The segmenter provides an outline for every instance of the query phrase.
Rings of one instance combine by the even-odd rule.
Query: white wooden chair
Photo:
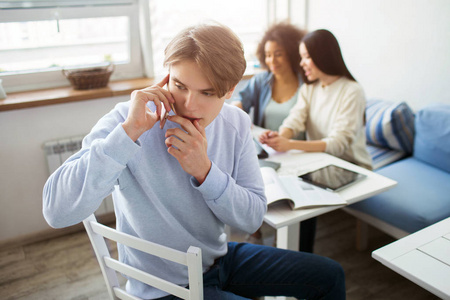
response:
[[[196,247],[191,246],[187,252],[183,252],[144,240],[98,223],[93,214],[83,221],[84,225],[93,247],[107,286],[109,296],[111,300],[139,300],[139,298],[130,294],[120,287],[116,271],[183,299],[198,300],[203,300],[203,287],[202,260],[201,249]],[[115,241],[119,243],[162,258],[184,265],[188,266],[189,287],[185,288],[123,263],[111,257],[106,243],[105,238]]]

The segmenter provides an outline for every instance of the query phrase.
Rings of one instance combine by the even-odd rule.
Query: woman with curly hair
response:
[[[301,59],[298,51],[301,40],[305,34],[304,31],[288,23],[283,22],[271,26],[265,33],[257,48],[257,56],[263,69],[267,71],[255,75],[250,79],[248,83],[234,98],[232,104],[238,106],[249,114],[253,109],[253,124],[272,130],[278,130],[283,120],[288,116],[290,110],[296,103],[298,90],[303,82],[302,78],[300,74],[301,69],[299,64]]]

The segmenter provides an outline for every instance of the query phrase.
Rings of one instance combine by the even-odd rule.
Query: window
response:
[[[213,20],[228,26],[240,37],[243,43],[249,70],[258,64],[255,53],[257,45],[268,25],[276,20],[286,20],[290,14],[291,0],[195,0],[191,1],[179,0],[36,0],[31,1],[13,0],[0,2],[0,77],[7,92],[13,92],[70,85],[61,70],[77,68],[100,66],[113,63],[115,67],[111,80],[144,77],[162,76],[165,71],[162,65],[165,46],[181,29],[201,22]]]
[[[127,3],[122,5],[100,6],[87,6],[73,7],[4,9],[0,10],[0,76],[7,91],[16,91],[69,85],[62,72],[63,69],[83,68],[106,65],[110,63],[114,63],[115,69],[111,79],[120,79],[142,77],[143,73],[139,39],[139,33],[137,13],[137,4]]]
[[[49,69],[55,67],[76,67],[94,65],[104,62],[127,63],[130,59],[128,43],[128,18],[124,16],[116,17],[88,18],[70,19],[66,20],[14,22],[0,24],[0,46],[1,56],[0,63],[1,67],[0,72],[9,73],[30,72]]]
[[[213,20],[228,26],[238,35],[243,43],[248,66],[251,67],[258,63],[255,54],[257,45],[267,27],[269,17],[268,4],[268,0],[229,0],[225,1],[221,0],[172,1],[162,0],[150,0],[151,28],[153,43],[153,60],[155,76],[161,76],[165,72],[162,65],[164,57],[164,50],[169,41],[182,29],[205,21]]]

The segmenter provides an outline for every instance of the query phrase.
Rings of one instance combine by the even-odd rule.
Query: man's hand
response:
[[[135,141],[146,131],[152,128],[156,122],[161,119],[162,104],[168,112],[171,110],[170,104],[175,102],[170,92],[163,88],[169,82],[169,75],[167,75],[161,82],[141,90],[134,91],[131,95],[131,106],[126,120],[122,125],[125,131],[132,140]],[[157,110],[153,113],[147,106],[147,101],[154,101]]]
[[[168,152],[177,159],[184,171],[196,178],[197,181],[201,184],[203,183],[207,176],[211,167],[211,162],[207,154],[207,142],[205,130],[196,119],[193,123],[189,120],[180,116],[174,115],[169,117],[170,121],[180,124],[182,128],[173,128],[167,130],[165,136],[166,138],[165,143],[168,148]]]

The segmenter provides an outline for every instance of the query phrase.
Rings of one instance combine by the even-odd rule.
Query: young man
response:
[[[201,25],[183,31],[170,42],[165,51],[165,64],[169,69],[169,75],[156,85],[132,93],[130,102],[119,104],[99,121],[84,139],[82,149],[66,161],[48,180],[44,188],[43,214],[52,227],[63,227],[78,223],[96,210],[104,197],[112,192],[118,229],[141,238],[185,251],[192,245],[202,248],[205,299],[241,299],[266,295],[282,295],[313,299],[345,299],[344,275],[341,266],[330,259],[303,253],[250,244],[228,243],[224,228],[225,224],[250,232],[257,230],[262,223],[266,208],[264,188],[250,131],[251,123],[248,115],[241,110],[223,103],[230,98],[246,67],[241,42],[228,28],[218,25]],[[120,259],[145,270],[165,277],[181,285],[187,285],[187,269],[119,245]],[[130,278],[126,288],[132,293],[144,299],[171,298],[160,291]],[[170,111],[172,104],[174,108],[164,125],[165,110]]]

